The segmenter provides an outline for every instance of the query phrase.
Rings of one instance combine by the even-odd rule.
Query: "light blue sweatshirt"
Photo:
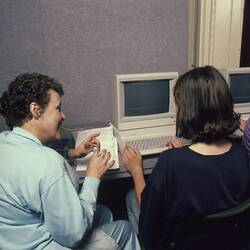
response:
[[[34,135],[18,126],[11,131],[0,133],[0,249],[8,250],[21,249],[43,249],[50,250],[63,249],[63,246],[70,247],[75,247],[92,225],[94,212],[96,207],[97,193],[100,181],[96,178],[86,177],[80,192],[78,194],[67,172],[68,164],[60,155],[53,150],[43,145]]]

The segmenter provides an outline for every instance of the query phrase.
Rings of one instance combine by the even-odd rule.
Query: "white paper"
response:
[[[90,129],[81,131],[78,132],[76,138],[76,146],[80,144],[85,138],[91,134],[96,133],[101,133],[99,134],[101,135],[96,138],[100,141],[100,146],[101,150],[105,149],[109,151],[111,155],[110,161],[115,159],[115,161],[114,165],[109,169],[115,169],[119,168],[118,150],[117,141],[117,140],[113,133],[113,127],[111,124],[109,127],[99,128]],[[93,153],[90,153],[90,154],[83,158],[77,159],[76,161],[77,165],[76,170],[79,171],[85,171],[89,161]]]
[[[116,127],[113,126],[113,128],[114,134],[117,140],[118,146],[118,151],[122,154],[123,151],[125,146],[127,145],[125,143],[120,136],[119,132]]]

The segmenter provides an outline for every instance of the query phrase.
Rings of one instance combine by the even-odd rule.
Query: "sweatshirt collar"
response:
[[[35,136],[30,132],[27,130],[20,127],[14,127],[13,130],[13,132],[21,136],[29,139],[41,145],[42,145],[41,141]]]

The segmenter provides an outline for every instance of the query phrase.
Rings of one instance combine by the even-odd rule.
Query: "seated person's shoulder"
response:
[[[186,145],[184,146],[176,148],[173,148],[165,150],[160,156],[160,158],[166,158],[166,159],[170,158],[174,159],[172,158],[177,158],[181,156],[183,156],[189,153],[188,149],[187,151],[188,145]]]
[[[66,160],[58,153],[54,150],[46,146],[42,146],[41,151],[42,156],[43,154],[43,159],[41,164],[39,164],[43,173],[43,176],[47,178],[45,179],[55,180],[67,174],[66,166],[67,164]]]
[[[63,163],[65,160],[58,152],[51,148],[45,145],[43,146],[42,146],[41,150],[46,162],[54,163],[55,164],[59,165],[63,164]]]
[[[171,170],[169,169],[174,168],[176,169],[178,165],[181,165],[181,167],[184,160],[184,163],[187,159],[188,161],[193,158],[191,156],[190,158],[189,150],[186,148],[189,146],[182,146],[184,147],[169,149],[161,153],[158,159],[155,169],[159,169],[161,172],[163,169],[167,170],[165,169]],[[166,167],[167,165],[167,169]]]

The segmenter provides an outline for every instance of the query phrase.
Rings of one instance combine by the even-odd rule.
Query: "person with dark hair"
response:
[[[0,249],[69,249],[73,248],[90,250],[101,249],[116,249],[135,250],[140,249],[136,234],[132,230],[129,223],[125,221],[119,221],[113,222],[111,212],[107,207],[96,207],[98,190],[100,179],[115,162],[110,160],[110,153],[104,149],[100,151],[99,143],[96,138],[97,134],[90,137],[84,141],[84,151],[87,155],[92,150],[93,154],[88,165],[84,182],[80,190],[78,190],[78,184],[72,176],[72,169],[61,155],[43,144],[48,141],[60,138],[59,128],[65,118],[61,108],[61,97],[63,93],[62,85],[52,78],[38,73],[27,73],[18,76],[14,81],[10,83],[7,89],[0,98],[0,113],[5,119],[11,131],[5,131],[0,134],[0,235]]]
[[[143,175],[142,164],[142,159],[138,151],[128,146],[124,149],[122,157],[125,166],[131,174],[134,181],[134,190],[129,192],[126,199],[129,218],[136,230],[138,219],[139,221],[139,239],[143,249],[152,250],[169,249],[171,231],[177,222],[195,215],[204,215],[227,209],[236,206],[250,195],[250,173],[248,156],[242,145],[229,137],[239,126],[239,115],[234,113],[232,99],[227,83],[220,73],[213,66],[204,66],[187,72],[178,78],[174,90],[174,96],[176,104],[177,117],[176,122],[176,136],[191,140],[191,145],[182,147],[178,141],[172,144],[172,148],[161,154],[156,165],[146,183]]]

